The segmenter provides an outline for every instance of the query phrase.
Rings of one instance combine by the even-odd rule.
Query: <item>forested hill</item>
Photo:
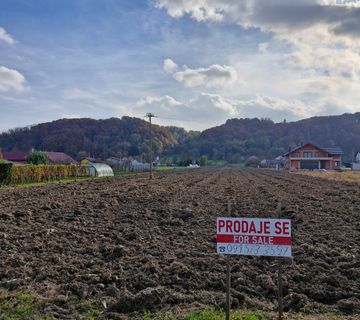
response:
[[[233,119],[229,120],[223,125],[206,130],[196,137],[183,144],[176,146],[172,152],[182,157],[197,157],[205,154],[209,159],[221,159],[233,162],[238,162],[245,159],[250,156],[254,155],[263,158],[273,158],[286,152],[290,147],[294,147],[306,142],[312,142],[322,146],[333,146],[338,145],[342,147],[345,153],[344,158],[345,161],[351,161],[356,151],[360,151],[360,113],[334,116],[315,117],[295,122],[283,123],[275,123],[270,120],[248,119]]]
[[[17,150],[28,151],[32,149],[64,152],[74,157],[85,152],[95,157],[106,158],[110,156],[143,156],[143,160],[147,160],[149,147],[149,123],[140,119],[128,117],[112,118],[104,120],[96,120],[87,118],[77,119],[63,119],[47,123],[44,123],[24,128],[9,130],[8,132],[0,134],[0,149],[7,151]],[[164,127],[153,125],[153,147],[155,155],[160,154],[179,143],[183,143],[193,132],[188,132],[181,128],[173,127]]]
[[[197,158],[204,155],[213,160],[226,160],[230,162],[240,162],[253,155],[263,158],[273,158],[304,142],[312,142],[322,146],[341,146],[345,152],[344,160],[350,162],[356,151],[360,151],[360,113],[337,116],[315,117],[295,122],[285,123],[276,123],[266,119],[232,119],[220,126],[205,130],[201,134],[175,127],[169,127],[153,126],[154,148],[154,155],[174,156],[174,159],[179,159]],[[105,158],[109,156],[137,156],[147,160],[149,144],[149,122],[136,118],[124,117],[103,120],[83,119],[64,119],[20,129],[16,129],[0,134],[0,148],[6,151],[17,150],[29,151],[32,147],[37,150],[60,151],[75,157],[85,152],[96,157]]]

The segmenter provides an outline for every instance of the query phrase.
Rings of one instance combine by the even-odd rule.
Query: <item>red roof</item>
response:
[[[27,159],[28,153],[26,152],[18,151],[14,151],[10,152],[2,151],[3,158],[8,161],[17,162],[26,162],[26,157]]]
[[[49,161],[49,164],[63,164],[78,163],[73,158],[66,154],[61,152],[52,152],[44,151],[43,154],[44,152],[47,156]]]
[[[320,147],[312,143],[305,143],[288,151],[288,152],[284,154],[284,156],[288,156],[289,154],[302,148],[307,145],[310,145],[320,150],[327,152],[328,154],[335,155],[343,155],[343,152],[341,148],[337,146],[333,147]]]

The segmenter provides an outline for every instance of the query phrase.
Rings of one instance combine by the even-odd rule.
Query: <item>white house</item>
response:
[[[360,171],[360,152],[357,152],[355,156],[354,163],[352,165],[352,170],[356,171]]]

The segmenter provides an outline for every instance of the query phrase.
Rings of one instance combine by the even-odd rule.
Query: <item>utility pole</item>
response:
[[[156,116],[152,113],[147,113],[146,116],[147,117],[149,118],[150,132],[150,143],[149,154],[150,170],[150,174],[149,178],[151,179],[153,178],[152,169],[153,164],[152,157],[152,118]]]

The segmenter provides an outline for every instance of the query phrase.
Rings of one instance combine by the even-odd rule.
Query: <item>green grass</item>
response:
[[[225,314],[223,311],[211,309],[210,309],[198,312],[192,312],[185,316],[183,320],[222,320],[225,318]],[[231,315],[231,319],[234,320],[265,320],[265,316],[263,314],[256,312],[256,313],[248,311],[234,311]]]
[[[82,314],[85,318],[83,318],[81,319],[88,320],[94,320],[98,318],[99,312],[96,308],[90,301],[84,300],[80,300],[75,303],[75,307],[78,312]]]
[[[191,311],[184,315],[178,316],[173,315],[169,314],[157,314],[145,313],[141,319],[142,320],[225,320],[225,315],[224,311],[220,310],[212,309],[206,309],[202,311]],[[238,311],[232,311],[231,316],[231,320],[266,320],[265,315],[259,312],[253,312],[245,310],[240,310]]]
[[[157,166],[156,168],[155,166],[155,171],[163,171],[172,170],[183,169],[186,167],[175,166],[171,167],[173,166]]]
[[[30,319],[39,320],[51,320],[52,318],[42,314],[37,307],[37,301],[30,293],[24,292],[17,293],[11,294],[3,292],[0,292],[0,320],[26,320]]]
[[[158,313],[160,314],[145,313],[139,320],[225,320],[225,312],[221,310],[213,309],[209,308],[201,311],[190,311],[182,315],[164,314]],[[295,320],[354,320],[359,318],[355,316],[346,316],[342,315],[325,313],[326,314],[312,314],[306,315],[299,313],[294,314],[284,314],[283,320],[286,320],[290,319]],[[246,309],[244,310],[231,310],[231,320],[268,320],[277,319],[277,312],[265,313],[257,311],[251,311]]]
[[[44,301],[41,301],[31,294],[27,292],[21,292],[11,293],[4,291],[0,291],[0,320],[53,320],[51,316],[44,315],[41,306],[44,307]],[[73,313],[80,317],[75,319],[94,320],[98,319],[100,313],[93,304],[93,303],[87,300],[79,300],[71,302],[71,309]]]
[[[3,185],[0,186],[2,188],[27,188],[32,187],[43,186],[51,184],[61,184],[77,182],[82,181],[88,181],[102,179],[113,178],[111,177],[78,177],[76,178],[67,178],[56,180],[52,180],[40,182],[26,182],[17,184]]]
[[[245,167],[245,163],[244,162],[236,163],[230,163],[224,160],[208,160],[207,166],[223,166],[237,168],[243,168]]]
[[[245,168],[245,163],[243,162],[239,163],[231,163],[227,164],[228,167],[237,168]]]
[[[38,299],[33,295],[27,292],[22,292],[10,293],[0,289],[0,320],[53,320],[52,317],[43,313],[45,304],[50,307],[49,303]],[[221,320],[225,319],[225,315],[224,311],[211,308],[200,311],[177,312],[177,315],[169,313],[154,313],[146,312],[141,316],[130,318],[141,320]],[[73,319],[93,320],[100,319],[106,319],[106,313],[102,314],[96,307],[93,302],[84,299],[72,301],[69,305]],[[276,318],[276,313],[267,314],[257,311],[244,310],[231,310],[231,320],[268,320]],[[355,316],[345,316],[333,314],[323,314],[305,315],[299,314],[284,315],[284,319],[301,320],[352,320],[359,319]]]
[[[224,160],[208,160],[207,165],[210,166],[224,166],[228,164],[228,162]]]

